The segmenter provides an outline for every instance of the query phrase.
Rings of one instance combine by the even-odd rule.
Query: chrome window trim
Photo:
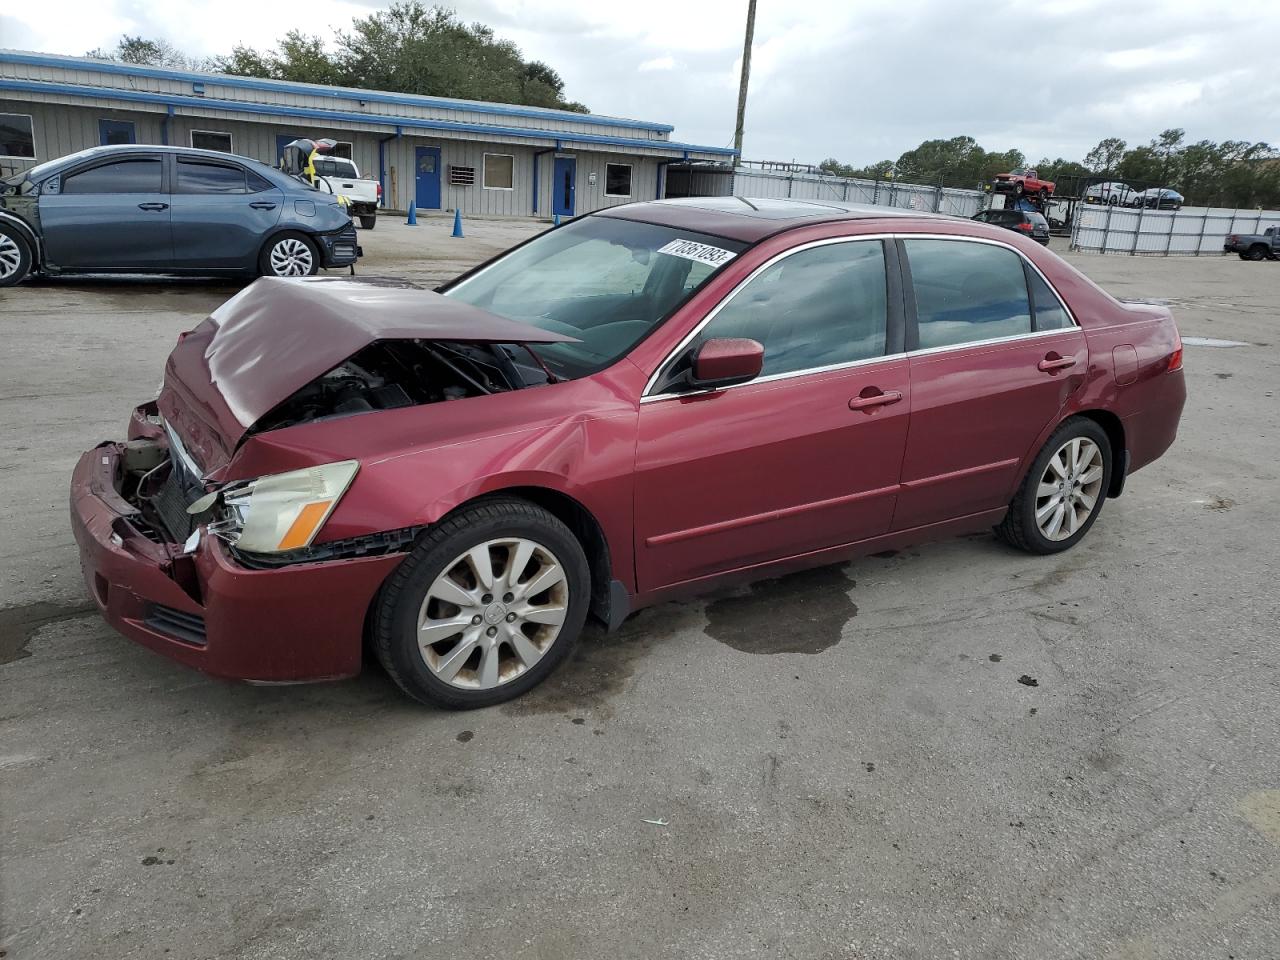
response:
[[[808,249],[831,244],[864,241],[891,241],[915,239],[946,240],[985,244],[1010,250],[1031,268],[1043,281],[1062,307],[1071,322],[1071,326],[1045,331],[1032,331],[1007,337],[920,349],[832,365],[817,367],[760,377],[744,383],[718,389],[722,391],[763,383],[834,371],[906,357],[927,356],[943,352],[998,344],[1064,333],[1072,329],[1081,329],[1078,320],[1053,283],[1023,252],[1000,240],[951,234],[921,233],[873,233],[816,240],[782,251],[760,265],[741,281],[713,307],[703,319],[663,358],[647,381],[640,400],[641,404],[676,398],[694,396],[711,391],[701,390],[676,393],[651,394],[662,373],[738,293],[761,273],[783,259]],[[1033,307],[1028,289],[1029,306]]]

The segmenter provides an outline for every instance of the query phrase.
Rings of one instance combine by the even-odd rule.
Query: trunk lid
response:
[[[541,330],[401,281],[318,278],[295,279],[261,278],[227,301],[197,327],[181,336],[167,362],[157,408],[208,479],[223,469],[252,427],[276,406],[365,347],[382,340],[426,340],[481,343],[544,343],[573,341],[572,337]]]

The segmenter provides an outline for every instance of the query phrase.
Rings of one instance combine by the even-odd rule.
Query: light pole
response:
[[[746,103],[749,79],[751,53],[753,41],[756,0],[748,0],[748,8],[738,102],[734,140],[734,147],[738,160],[741,159]]]

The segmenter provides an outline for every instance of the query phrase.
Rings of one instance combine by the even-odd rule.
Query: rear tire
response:
[[[996,535],[1007,544],[1034,554],[1050,554],[1069,549],[1085,536],[1100,512],[1110,486],[1112,466],[1112,452],[1107,434],[1096,422],[1083,417],[1072,417],[1059,426],[1034,460],[1012,501],[1004,520],[994,528]]]
[[[579,638],[588,611],[591,577],[584,551],[573,533],[551,513],[525,500],[505,499],[481,500],[456,512],[427,531],[385,584],[376,603],[372,629],[373,650],[391,678],[406,694],[422,702],[451,709],[480,708],[516,698],[538,684],[569,657]]]
[[[1042,203],[1046,202],[1049,196],[1048,188],[1042,188],[1039,192],[1039,198]]]
[[[288,231],[272,237],[263,248],[259,258],[259,271],[262,276],[289,277],[300,277],[313,276],[318,272],[320,265],[320,255],[315,243],[304,234],[294,231]]]
[[[30,272],[32,268],[33,253],[29,242],[19,230],[4,223],[0,223],[0,287],[12,286],[22,281]]]
[[[369,231],[374,230],[376,223],[376,214],[374,215],[363,215],[359,217],[361,229]]]
[[[1267,256],[1267,250],[1261,245],[1253,245],[1247,252],[1247,259],[1255,262],[1264,260]]]

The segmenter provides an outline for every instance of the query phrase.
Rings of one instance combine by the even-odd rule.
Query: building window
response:
[[[35,158],[32,116],[28,115],[0,113],[0,156],[14,158]]]
[[[483,185],[485,189],[499,189],[508,190],[513,189],[514,159],[512,155],[491,154],[485,153],[484,158]]]
[[[353,143],[344,141],[336,141],[329,155],[333,157],[343,158],[349,160],[353,160]]]
[[[632,172],[632,165],[628,164],[608,163],[606,167],[605,197],[624,197],[629,198],[631,194]]]
[[[134,144],[136,140],[134,122],[126,121],[107,119],[98,119],[100,145]]]
[[[190,134],[190,142],[192,148],[211,150],[230,153],[232,149],[232,137],[230,133],[198,130],[192,130]]]

